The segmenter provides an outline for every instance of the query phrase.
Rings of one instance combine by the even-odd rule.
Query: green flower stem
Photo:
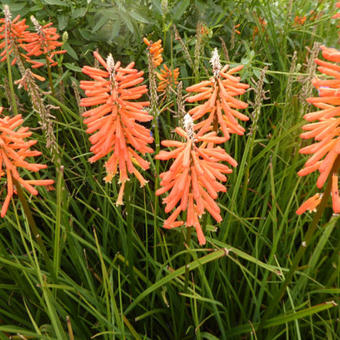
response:
[[[154,135],[155,141],[155,153],[158,154],[160,150],[160,137],[159,132],[158,121],[159,115],[157,107],[157,89],[155,77],[155,72],[150,52],[148,52],[149,74],[150,101],[150,111],[153,116]],[[156,261],[157,253],[156,249],[157,247],[157,229],[158,227],[157,222],[159,206],[159,201],[156,192],[159,187],[159,175],[160,161],[156,158],[155,165],[155,177],[154,200],[154,258]]]
[[[20,184],[13,177],[13,181],[15,185],[19,199],[21,203],[26,217],[32,233],[36,241],[37,242],[42,253],[46,264],[50,267],[50,260],[45,246],[42,239],[41,238],[39,231],[32,214],[27,201]]]
[[[48,75],[50,90],[51,88],[51,93],[53,97],[55,96],[55,92],[54,88],[52,75],[50,63],[47,57],[47,55],[45,56],[46,62]]]
[[[185,281],[184,292],[186,293],[188,292],[189,278],[189,266],[191,254],[190,255],[191,237],[191,232],[193,227],[189,227],[187,228],[186,239],[185,243],[186,242],[188,249],[188,254],[187,252],[185,262],[186,262],[185,271]]]
[[[156,194],[157,189],[158,191],[159,185],[159,173],[160,161],[156,158],[155,165],[155,179],[154,200],[154,258],[156,261],[157,230],[158,227],[157,222],[159,207],[159,202],[158,197]],[[160,150],[160,141],[158,123],[158,116],[156,113],[154,117],[155,131],[155,145],[156,143],[155,153],[158,154]]]
[[[5,37],[7,51],[6,49],[6,58],[7,66],[8,80],[10,89],[11,101],[13,113],[16,115],[18,114],[18,111],[16,102],[14,89],[13,82],[12,71],[10,62],[9,58],[8,47],[7,27]]]

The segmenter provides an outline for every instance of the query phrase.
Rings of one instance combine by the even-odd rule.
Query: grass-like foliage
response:
[[[3,0],[0,21],[0,212],[0,339],[55,339],[59,340],[112,339],[335,339],[339,338],[340,250],[340,200],[338,191],[340,164],[340,99],[339,4],[334,0],[225,1],[41,0]]]

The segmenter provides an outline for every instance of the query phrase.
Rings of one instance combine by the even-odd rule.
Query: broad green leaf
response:
[[[81,28],[79,28],[79,32],[84,39],[89,41],[93,40],[93,36],[90,32],[89,30]]]
[[[115,21],[114,21],[111,27],[111,35],[109,41],[111,41],[111,42],[117,37],[120,30],[121,23],[119,23],[121,22],[117,20]]]
[[[161,4],[159,0],[151,0],[152,4],[152,9],[158,12],[158,14],[163,15]]]
[[[25,7],[26,3],[16,3],[10,4],[9,2],[9,7],[11,12],[18,12],[20,11]]]
[[[69,20],[69,16],[67,15],[62,14],[58,16],[58,28],[59,30],[63,30],[65,29],[67,25]]]
[[[99,19],[96,23],[92,29],[92,33],[95,33],[96,32],[104,25],[110,20],[110,17],[106,15],[101,15],[99,18]]]
[[[73,10],[72,11],[72,18],[75,19],[81,17],[82,17],[86,14],[87,10],[85,7],[81,7],[83,8],[77,8]]]
[[[135,32],[134,28],[129,16],[122,12],[120,12],[121,16],[121,18],[126,25],[130,32],[134,34]]]
[[[55,5],[67,7],[69,6],[66,1],[56,0],[43,0],[43,2],[49,5]]]
[[[139,22],[144,23],[150,24],[151,23],[150,20],[145,17],[139,13],[134,10],[133,10],[129,12],[130,16],[135,19],[135,20]]]
[[[78,66],[74,65],[74,63],[63,63],[63,67],[64,66],[69,69],[75,72],[80,72],[83,70]]]
[[[66,42],[63,46],[64,49],[66,49],[67,53],[72,57],[77,60],[78,60],[78,57],[74,49]]]
[[[172,13],[174,18],[176,21],[180,19],[183,15],[185,12],[187,8],[190,4],[190,0],[185,0],[183,1],[178,1],[174,8],[172,9]]]

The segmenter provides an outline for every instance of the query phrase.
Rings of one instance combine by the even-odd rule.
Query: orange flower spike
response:
[[[301,149],[299,153],[306,154],[312,155],[306,162],[303,169],[298,172],[298,176],[304,176],[315,171],[319,171],[319,176],[316,183],[318,188],[322,188],[330,175],[332,179],[332,194],[333,210],[336,214],[340,212],[338,188],[338,177],[337,173],[340,169],[335,169],[335,173],[331,173],[335,162],[340,156],[340,66],[331,62],[340,62],[340,52],[332,48],[321,46],[323,56],[327,61],[316,59],[315,62],[319,65],[318,70],[324,74],[333,78],[325,80],[313,79],[313,85],[318,89],[319,97],[307,98],[307,101],[321,110],[315,112],[307,113],[304,117],[309,123],[303,126],[304,131],[299,137],[306,139],[313,138],[315,143],[306,146]],[[297,213],[302,213],[307,210],[313,210],[316,195],[309,199],[299,208]],[[313,209],[308,208],[311,203]]]
[[[157,67],[163,62],[162,53],[164,49],[162,47],[162,41],[160,40],[154,43],[146,38],[143,38],[144,43],[147,45],[152,58],[152,62],[154,67]]]
[[[162,151],[154,158],[164,160],[175,159],[169,170],[161,174],[161,188],[157,190],[156,194],[159,195],[169,192],[166,198],[162,199],[165,206],[165,211],[168,213],[175,209],[170,216],[164,223],[164,227],[170,229],[183,225],[185,223],[179,217],[181,212],[186,212],[185,225],[188,227],[192,226],[196,229],[198,240],[200,245],[204,245],[206,242],[199,220],[202,214],[207,210],[217,222],[221,222],[220,210],[215,201],[219,192],[226,192],[226,187],[220,183],[228,180],[224,174],[233,172],[228,167],[219,163],[222,161],[228,161],[233,167],[237,165],[236,161],[231,158],[222,148],[213,146],[217,143],[224,142],[225,139],[216,136],[216,132],[210,132],[202,136],[195,135],[193,121],[190,115],[186,114],[184,118],[185,131],[181,128],[177,127],[175,131],[178,135],[184,138],[186,142],[172,141],[162,141],[163,146],[175,148],[171,151]]]
[[[4,49],[0,54],[1,58],[0,60],[1,62],[7,59],[7,55],[11,55],[13,52],[13,47],[23,47],[26,40],[31,33],[27,31],[28,25],[26,25],[26,19],[20,20],[20,14],[12,20],[12,17],[8,5],[4,5],[4,10],[5,18],[0,18],[0,49]],[[14,57],[12,64],[15,64],[16,60]]]
[[[195,92],[196,94],[187,98],[186,101],[190,103],[201,101],[205,101],[189,111],[196,125],[194,130],[197,130],[197,136],[201,136],[207,132],[212,125],[216,132],[220,130],[226,141],[230,138],[230,133],[236,133],[240,135],[244,135],[244,129],[239,124],[237,120],[247,121],[249,118],[235,110],[247,108],[247,104],[233,97],[244,94],[249,85],[240,83],[240,77],[236,77],[232,75],[244,67],[241,65],[229,70],[227,65],[222,68],[217,50],[216,48],[212,54],[211,62],[213,70],[213,75],[210,79],[191,86],[185,90],[189,92]],[[208,114],[207,118],[204,117]]]
[[[36,172],[47,167],[46,165],[29,163],[24,158],[37,156],[42,153],[38,151],[30,150],[30,147],[36,143],[36,140],[26,141],[24,140],[32,134],[28,130],[28,128],[20,127],[23,122],[22,115],[17,115],[11,118],[8,116],[0,118],[0,178],[6,175],[7,179],[7,194],[1,209],[1,217],[5,217],[11,198],[15,192],[14,187],[14,179],[33,195],[37,195],[38,191],[32,186],[49,186],[53,184],[55,180],[26,180],[21,177],[17,169],[20,168],[24,168],[30,171]],[[2,113],[3,109],[1,106],[0,110],[0,114]]]
[[[66,53],[66,50],[61,50],[57,51],[56,49],[64,44],[58,41],[60,36],[57,32],[56,28],[52,27],[53,23],[49,23],[43,26],[41,26],[34,16],[31,16],[31,20],[36,30],[36,33],[30,33],[26,39],[27,43],[23,47],[27,52],[26,56],[28,57],[33,56],[37,57],[41,55],[45,55],[51,67],[57,65],[57,62],[53,60],[53,57],[58,54]],[[44,64],[35,62],[32,68],[37,68],[43,66]]]
[[[94,56],[105,70],[84,65],[82,72],[94,80],[80,82],[80,88],[84,90],[87,98],[82,98],[80,105],[86,107],[100,105],[83,113],[84,121],[88,128],[86,132],[93,135],[89,138],[92,145],[90,151],[94,154],[88,161],[93,162],[110,155],[105,165],[107,174],[104,180],[109,183],[118,172],[121,185],[116,204],[123,204],[123,196],[126,182],[129,178],[129,174],[134,174],[143,187],[147,182],[135,166],[136,165],[144,170],[149,169],[149,162],[145,161],[138,153],[144,154],[153,152],[152,148],[147,145],[153,142],[150,131],[138,122],[148,122],[154,118],[143,109],[148,106],[150,102],[136,102],[131,100],[140,99],[147,91],[146,85],[140,85],[143,81],[143,72],[134,69],[134,62],[124,68],[120,66],[120,62],[114,63],[111,53],[105,62],[98,52],[94,52]]]

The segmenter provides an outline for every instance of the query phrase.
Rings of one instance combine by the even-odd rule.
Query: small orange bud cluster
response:
[[[153,66],[156,67],[157,67],[162,64],[163,60],[162,53],[164,49],[162,47],[162,42],[161,40],[157,40],[159,41],[153,43],[146,38],[143,39],[143,40],[146,45],[147,45],[152,58]]]
[[[306,22],[307,18],[306,16],[296,16],[294,19],[294,24],[297,25],[302,25]]]
[[[317,78],[313,80],[313,84],[319,92],[319,97],[308,98],[307,101],[321,110],[309,113],[303,117],[310,123],[303,126],[304,133],[301,134],[301,138],[305,139],[314,138],[314,143],[301,149],[299,153],[312,155],[305,164],[303,169],[298,172],[298,176],[304,176],[315,171],[319,171],[319,176],[317,182],[317,187],[321,190],[330,174],[332,182],[332,195],[333,209],[334,213],[340,213],[340,199],[338,189],[338,169],[334,169],[334,165],[336,161],[340,156],[340,66],[330,62],[336,62],[340,62],[340,51],[322,46],[322,56],[329,62],[318,59],[314,61],[319,65],[318,70],[322,73],[332,78],[330,79],[321,79]],[[297,214],[301,214],[308,210],[314,210],[320,201],[320,196],[315,195],[304,203],[297,211]]]
[[[174,86],[178,84],[179,68],[175,68],[174,70],[169,69],[166,64],[163,64],[163,68],[160,73],[156,72],[159,83],[157,89],[158,92],[164,92],[171,86],[175,87]]]
[[[163,64],[163,69],[160,70],[160,72],[156,72],[157,78],[159,79],[159,83],[157,89],[158,92],[162,93],[166,93],[169,88],[174,86],[178,84],[179,68],[175,68],[173,71],[170,67],[169,69],[166,64]],[[148,47],[149,53],[150,53],[153,66],[155,68],[161,65],[163,61],[162,53],[164,49],[162,47],[162,41],[160,40],[154,43],[150,42],[148,39],[144,38],[143,41]]]
[[[252,36],[253,42],[255,39],[256,35],[258,35],[260,31],[262,32],[264,32],[267,25],[267,23],[265,19],[261,17],[258,17],[259,22],[260,26],[260,30],[259,31],[259,27],[257,25],[254,27]]]
[[[242,33],[237,29],[240,27],[240,24],[238,24],[234,26],[234,32],[239,35]]]

